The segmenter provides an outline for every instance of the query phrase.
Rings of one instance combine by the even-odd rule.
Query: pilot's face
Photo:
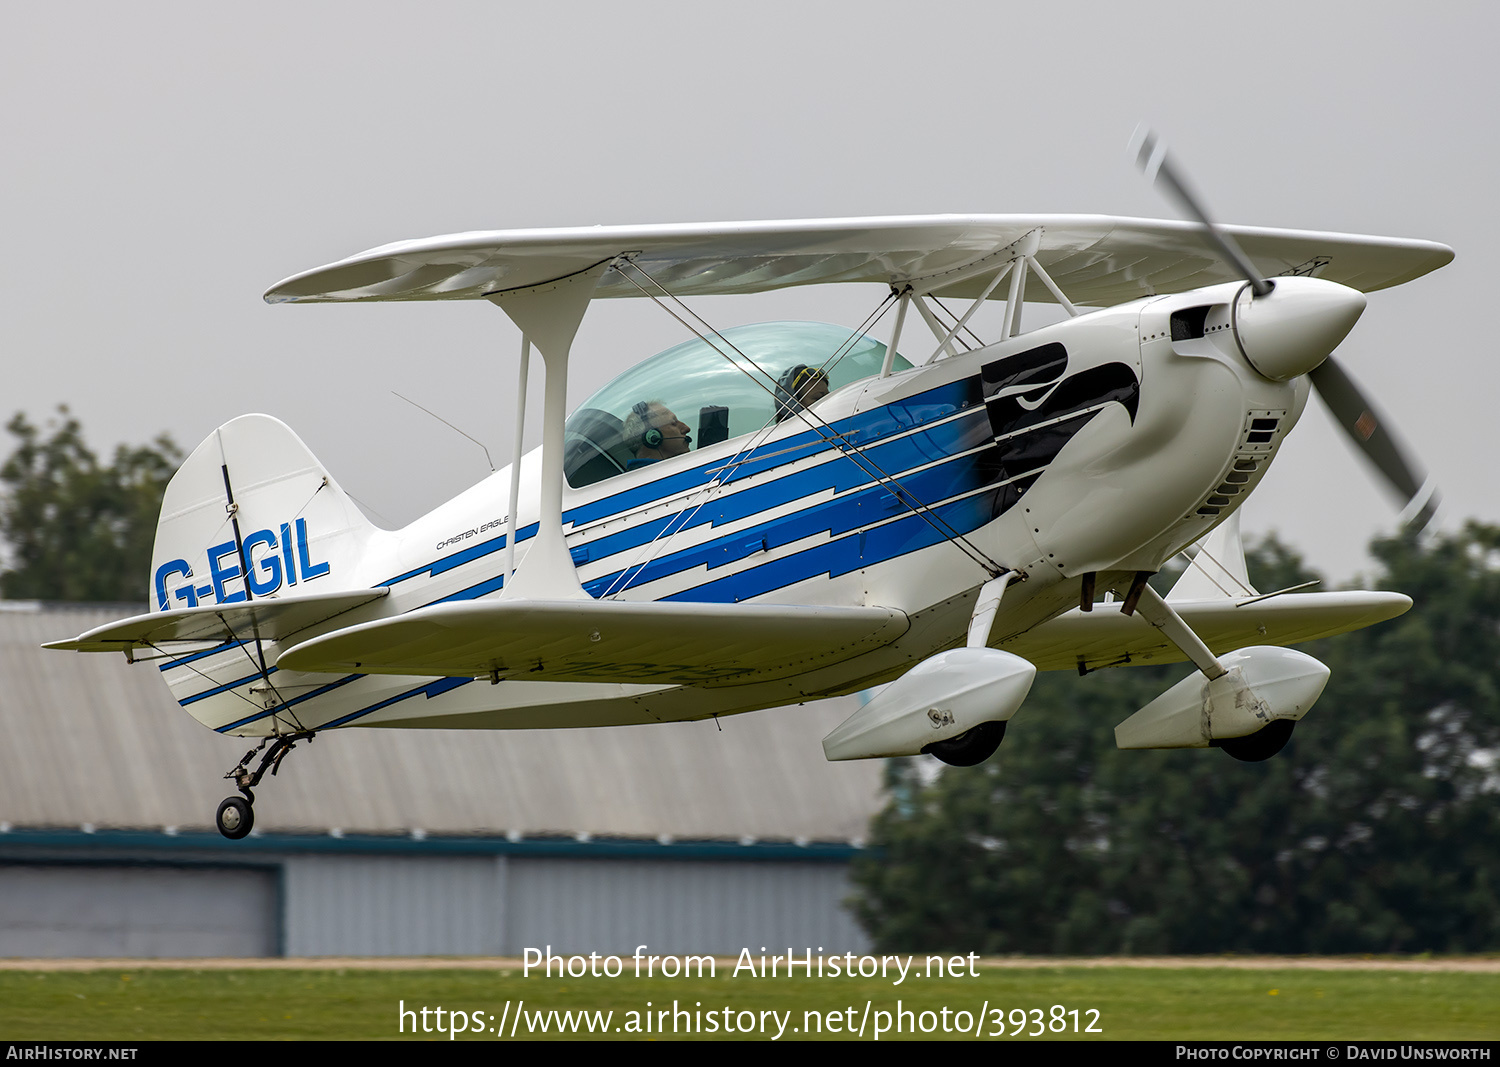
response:
[[[677,418],[671,410],[661,409],[661,419],[656,424],[663,436],[663,441],[658,450],[664,458],[686,454],[691,447],[690,427]]]
[[[800,400],[805,406],[809,406],[828,395],[829,391],[829,384],[827,378],[820,375],[816,377],[801,390]]]

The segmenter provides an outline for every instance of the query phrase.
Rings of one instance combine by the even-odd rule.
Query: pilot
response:
[[[636,402],[624,425],[624,437],[634,456],[626,469],[635,469],[671,457],[686,454],[691,448],[690,427],[681,421],[659,400]]]
[[[778,380],[776,390],[776,409],[775,418],[778,423],[790,417],[800,409],[810,406],[827,395],[829,391],[829,380],[826,373],[803,364],[796,364],[786,370]]]

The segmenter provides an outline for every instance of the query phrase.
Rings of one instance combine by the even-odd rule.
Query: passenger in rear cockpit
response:
[[[787,419],[803,408],[808,407],[825,397],[829,391],[829,380],[826,373],[803,364],[796,364],[785,371],[778,380],[776,388],[776,407],[775,418],[778,423]]]
[[[634,456],[626,469],[635,469],[661,460],[688,453],[691,447],[690,427],[678,419],[675,414],[660,401],[643,401],[635,404],[624,422],[624,437]]]

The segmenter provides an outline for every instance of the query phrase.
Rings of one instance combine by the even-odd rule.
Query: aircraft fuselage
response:
[[[961,643],[988,560],[1026,575],[1007,590],[990,639],[996,646],[1078,603],[1081,576],[1093,573],[1101,592],[1153,571],[1228,515],[1257,483],[1306,402],[1306,377],[1274,382],[1249,366],[1228,324],[1235,283],[1095,311],[992,345],[844,387],[816,403],[814,412],[827,429],[794,418],[750,438],[736,437],[563,493],[563,530],[583,587],[591,596],[646,600],[874,605],[898,608],[911,618],[910,630],[890,645],[792,679],[736,685],[696,686],[474,679],[273,673],[280,690],[299,693],[297,716],[305,728],[339,725],[516,728],[586,726],[698,719],[841,694],[889,680],[932,653]],[[328,629],[402,613],[433,603],[497,595],[504,586],[506,514],[512,471],[507,467],[400,531],[378,532],[335,580],[342,587],[389,587],[388,597],[327,624]],[[254,712],[256,676],[239,649],[206,653],[190,665],[162,667],[176,697],[202,722],[225,733],[262,734],[271,731],[271,711]],[[539,451],[520,461],[519,564],[536,529],[541,465]],[[232,579],[215,591],[232,597]]]

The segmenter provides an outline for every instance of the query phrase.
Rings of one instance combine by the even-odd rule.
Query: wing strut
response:
[[[1143,618],[1152,626],[1156,628],[1193,663],[1208,680],[1213,681],[1227,673],[1226,667],[1184,620],[1179,613],[1147,584],[1142,584],[1138,607]]]
[[[604,260],[541,285],[487,294],[489,299],[504,310],[541,355],[545,366],[541,491],[538,530],[524,559],[502,591],[501,598],[590,599],[580,583],[562,531],[563,456],[567,374],[571,345],[599,280],[612,261]],[[512,467],[513,482],[520,472]]]
[[[953,342],[976,312],[990,298],[1003,279],[1010,278],[1002,329],[1003,339],[1019,336],[1027,271],[1033,273],[1072,318],[1082,313],[1066,296],[1036,258],[1044,231],[1040,227],[1030,231],[1021,238],[959,269],[928,277],[911,279],[903,291],[914,298],[919,311],[938,340],[938,347],[928,359],[929,364],[945,354],[954,355]],[[939,323],[925,304],[923,296],[930,296],[935,302],[937,293],[962,281],[973,280],[992,270],[995,274],[950,330]],[[997,264],[999,257],[1010,256]],[[893,292],[899,283],[893,281]]]
[[[895,321],[879,377],[886,378],[890,376],[898,350],[898,346],[901,336],[907,310],[911,302],[911,290],[909,285],[900,291]]]
[[[967,637],[967,648],[986,648],[999,605],[1006,589],[1018,572],[1008,571],[985,583],[981,589],[972,615]]]
[[[523,334],[516,398],[515,431],[510,477],[505,579],[506,584],[510,582],[515,572],[515,546],[518,520],[519,488],[528,384],[528,375],[531,346],[530,338]]]

